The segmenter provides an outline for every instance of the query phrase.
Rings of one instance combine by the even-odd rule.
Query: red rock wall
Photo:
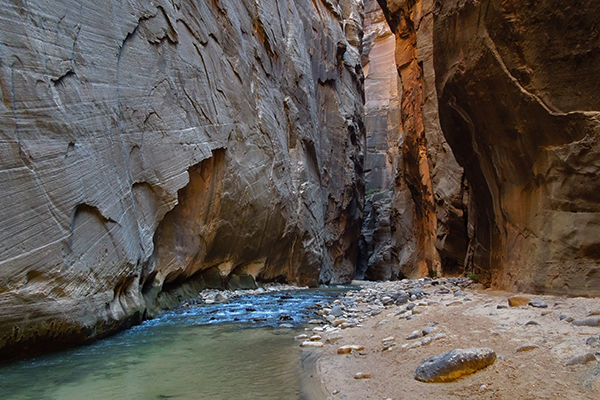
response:
[[[600,198],[598,194],[600,81],[597,66],[600,60],[600,36],[595,17],[600,11],[598,2],[586,1],[576,5],[552,0],[532,2],[523,0],[453,1],[379,1],[382,8],[397,38],[396,57],[405,97],[402,103],[405,145],[407,180],[420,218],[426,215],[420,229],[420,260],[432,260],[428,236],[423,237],[423,232],[431,232],[431,200],[428,190],[432,188],[437,217],[436,249],[442,260],[466,253],[465,262],[446,269],[473,271],[481,281],[503,289],[547,292],[574,295],[600,295],[599,211]],[[455,158],[462,169],[451,161]],[[443,135],[435,135],[442,127]]]
[[[600,295],[600,179],[600,83],[598,66],[600,62],[600,33],[596,16],[600,15],[600,4],[594,0],[568,4],[560,1],[490,0],[486,1],[441,1],[435,9],[434,58],[441,120],[444,133],[465,171],[471,190],[469,222],[470,226],[469,267],[485,281],[502,288],[579,295]]]
[[[433,62],[433,20],[431,10],[434,4],[430,1],[378,1],[395,37],[395,64],[400,85],[401,103],[399,107],[401,123],[395,126],[398,136],[388,135],[389,157],[393,159],[394,171],[391,200],[391,211],[386,214],[380,211],[384,209],[385,200],[376,196],[373,209],[386,218],[388,213],[392,229],[390,244],[392,257],[388,257],[383,264],[397,266],[399,272],[378,272],[374,277],[416,277],[441,274],[455,274],[462,273],[467,246],[465,188],[462,170],[457,163],[444,137],[439,124]],[[370,90],[376,90],[376,86],[370,86],[367,74],[366,96],[368,100]],[[369,124],[369,102],[366,103],[367,124]],[[371,210],[367,198],[367,212]],[[370,214],[365,216],[368,223]]]

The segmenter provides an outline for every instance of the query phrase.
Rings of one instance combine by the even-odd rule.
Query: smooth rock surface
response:
[[[450,382],[471,374],[494,363],[496,359],[495,352],[488,348],[480,349],[473,348],[471,349],[455,349],[449,352],[433,356],[425,360],[415,371],[415,379],[421,381],[430,383],[437,382]]]

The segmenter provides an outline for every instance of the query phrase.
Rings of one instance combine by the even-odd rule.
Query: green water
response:
[[[226,305],[216,305],[175,310],[135,328],[91,345],[2,366],[0,370],[0,399],[62,400],[67,399],[99,400],[124,399],[200,399],[204,400],[241,399],[305,400],[309,397],[303,385],[302,351],[292,337],[302,329],[302,325],[310,316],[306,306],[333,296],[328,292],[305,291],[291,296],[266,295],[241,299]],[[280,317],[284,314],[293,318],[294,329],[279,329]]]

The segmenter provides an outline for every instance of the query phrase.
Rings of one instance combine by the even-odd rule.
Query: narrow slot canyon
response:
[[[120,332],[144,332],[154,322],[161,335],[172,334],[168,317],[183,322],[184,316],[194,314],[179,334],[193,336],[193,325],[254,324],[264,331],[255,338],[266,352],[272,339],[282,352],[286,344],[267,329],[290,323],[290,329],[304,328],[311,316],[333,325],[326,317],[337,306],[353,316],[363,301],[386,308],[426,302],[445,304],[443,295],[467,291],[473,310],[464,312],[474,319],[486,293],[493,299],[520,293],[532,298],[519,309],[553,301],[558,315],[589,317],[572,299],[586,298],[589,314],[600,296],[600,4],[592,0],[567,5],[556,0],[132,0],[127,2],[2,1],[0,30],[0,363],[8,363],[91,344]],[[311,355],[300,375],[292,368],[281,373],[305,390],[313,384],[321,388],[305,398],[331,398],[336,381],[310,383],[319,362],[328,372],[337,361],[315,361]],[[333,328],[357,328],[357,318],[339,315]],[[568,352],[548,328],[547,335],[564,358]],[[368,321],[386,321],[370,308]],[[571,314],[560,314],[560,304],[568,304]],[[215,327],[208,335],[231,335]],[[584,384],[590,394],[599,383]],[[233,338],[240,349],[248,343]]]

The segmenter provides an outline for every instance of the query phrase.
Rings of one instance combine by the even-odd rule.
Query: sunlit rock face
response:
[[[77,343],[128,325],[169,302],[167,293],[181,294],[182,283],[192,281],[194,289],[210,286],[252,287],[255,280],[276,280],[302,284],[347,282],[353,277],[362,213],[364,138],[361,54],[363,4],[352,0],[226,1],[57,1],[1,2],[0,118],[0,184],[2,191],[0,214],[0,350],[5,358]]]
[[[468,242],[466,216],[468,196],[462,169],[456,161],[445,139],[439,123],[433,59],[433,1],[388,1],[365,1],[365,41],[363,61],[365,73],[365,106],[368,143],[366,185],[367,191],[362,251],[367,255],[360,258],[359,271],[365,271],[365,277],[372,279],[395,279],[399,277],[415,277],[458,274],[463,271]]]
[[[478,276],[503,288],[580,295],[600,295],[600,55],[600,33],[596,16],[600,14],[600,3],[591,0],[570,4],[554,0],[535,1],[517,0],[487,0],[483,1],[445,1],[436,3],[434,10],[434,56],[441,125],[458,161],[464,168],[471,190],[469,206],[469,263]]]

